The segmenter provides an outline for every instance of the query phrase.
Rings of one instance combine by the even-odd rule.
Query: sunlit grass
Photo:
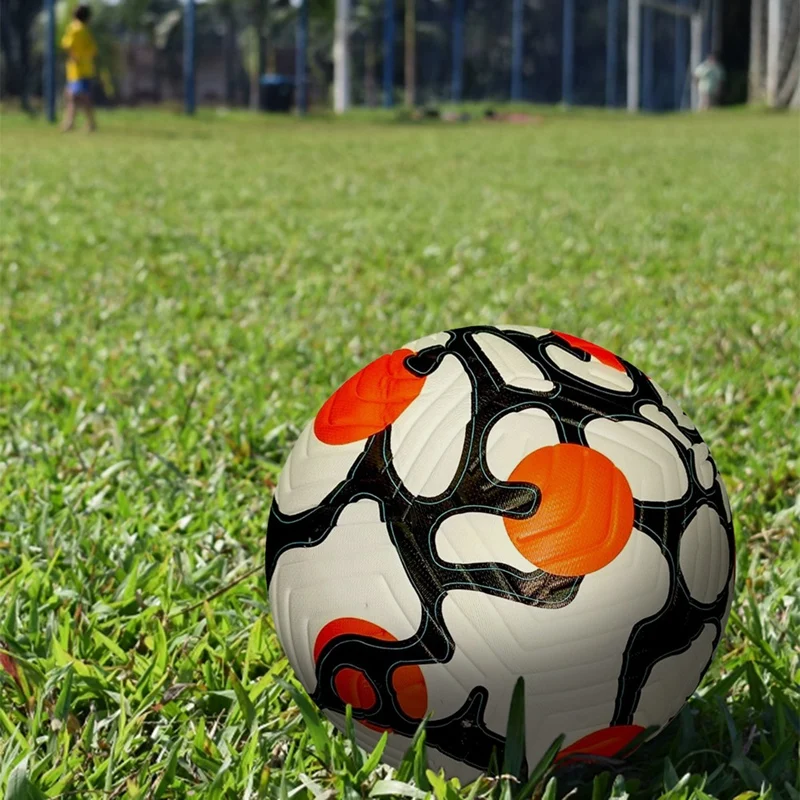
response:
[[[691,798],[800,798],[798,660],[800,384],[800,286],[798,117],[736,113],[632,120],[622,115],[554,113],[533,125],[471,124],[393,125],[384,120],[304,121],[206,113],[194,121],[168,115],[103,114],[100,134],[61,136],[43,124],[12,116],[2,119],[0,248],[0,673],[0,788],[17,797],[211,798],[358,797],[390,788],[399,796],[468,797],[468,793],[426,775],[419,755],[392,779],[317,720],[302,717],[282,682],[293,680],[270,621],[260,562],[273,483],[298,430],[339,382],[378,354],[427,333],[458,325],[504,321],[555,327],[596,341],[634,362],[676,395],[704,433],[732,494],[740,557],[733,617],[711,672],[678,720],[624,765],[544,775],[540,790],[551,800],[580,785],[579,797]],[[473,797],[511,797],[512,783],[479,784]]]

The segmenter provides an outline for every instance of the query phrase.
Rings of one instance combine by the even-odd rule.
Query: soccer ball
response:
[[[731,604],[735,564],[731,512],[725,488],[698,430],[671,397],[637,368],[597,345],[557,331],[531,327],[480,326],[433,334],[378,359],[347,380],[328,400],[297,441],[278,480],[267,532],[266,568],[271,608],[278,637],[299,680],[335,725],[343,730],[346,705],[351,704],[359,743],[369,749],[388,730],[387,762],[398,764],[426,714],[429,765],[470,781],[502,754],[512,692],[519,676],[524,678],[527,764],[533,766],[561,733],[566,737],[558,758],[586,755],[613,756],[650,726],[666,726],[698,685],[724,629]]]

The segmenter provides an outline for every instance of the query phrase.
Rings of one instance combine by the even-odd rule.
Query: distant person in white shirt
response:
[[[725,77],[725,72],[716,54],[712,53],[694,69],[693,76],[698,88],[699,110],[704,111],[719,104],[721,87]]]

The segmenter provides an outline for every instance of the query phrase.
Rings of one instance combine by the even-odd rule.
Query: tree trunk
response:
[[[375,73],[376,63],[376,52],[375,43],[370,31],[367,30],[364,48],[364,90],[365,104],[369,107],[373,107],[377,106],[377,86]]]
[[[405,0],[405,28],[404,32],[405,44],[405,106],[414,107],[416,100],[416,17],[415,0]]]

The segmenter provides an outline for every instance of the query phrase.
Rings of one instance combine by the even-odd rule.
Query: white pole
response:
[[[768,107],[776,106],[779,77],[779,63],[781,23],[781,0],[769,0],[768,7],[767,48],[766,83],[766,98]]]
[[[350,13],[351,5],[350,0],[336,0],[336,10],[333,51],[334,71],[334,109],[336,113],[342,113],[348,110],[351,104],[350,95],[350,43],[349,39],[350,27]]]
[[[628,28],[627,51],[627,111],[632,112],[638,112],[639,108],[640,84],[640,55],[641,51],[640,30],[640,0],[628,0]]]
[[[701,62],[703,25],[703,19],[702,12],[698,12],[691,15],[690,32],[690,67],[691,89],[691,109],[697,112],[699,105],[699,100],[697,84],[694,78],[694,74],[697,67]]]

